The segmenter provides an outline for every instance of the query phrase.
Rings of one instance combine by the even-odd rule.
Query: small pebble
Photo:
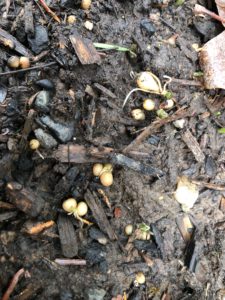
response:
[[[43,89],[48,91],[56,89],[55,88],[55,86],[53,82],[47,79],[44,79],[37,81],[35,84],[40,87],[43,88]]]
[[[87,20],[84,24],[85,28],[90,31],[92,31],[93,27],[94,26],[92,22],[88,21]]]
[[[28,41],[30,46],[32,50],[35,54],[38,54],[44,50],[46,50],[48,47],[49,40],[48,36],[48,32],[46,28],[44,26],[38,25],[35,28],[35,34],[34,38],[28,37]]]
[[[153,36],[156,30],[155,29],[154,25],[149,20],[145,19],[143,19],[142,21],[141,19],[140,25],[141,29],[143,29],[148,33],[149,37]]]
[[[48,91],[40,91],[36,97],[35,102],[35,108],[40,111],[43,112],[49,112],[49,108],[50,96]]]
[[[185,124],[185,119],[179,119],[181,120],[177,120],[173,122],[173,124],[176,128],[181,129],[183,129]]]
[[[88,300],[103,300],[106,294],[106,291],[102,289],[89,289],[88,292]]]
[[[69,125],[59,123],[53,120],[48,116],[43,116],[39,119],[41,123],[49,128],[49,129],[54,135],[57,139],[63,143],[70,141],[73,136],[74,132],[74,128],[73,124],[67,124]]]
[[[48,149],[50,149],[56,147],[58,143],[57,142],[50,134],[46,133],[43,129],[39,128],[34,131],[36,137],[40,142],[42,147]]]

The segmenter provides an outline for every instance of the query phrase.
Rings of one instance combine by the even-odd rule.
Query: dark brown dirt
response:
[[[68,216],[73,222],[77,237],[78,254],[75,258],[87,259],[87,266],[59,266],[54,263],[55,258],[63,258],[57,225],[34,237],[23,232],[25,222],[54,220],[57,224],[58,215],[62,213],[61,202],[71,195],[82,201],[87,188],[96,191],[100,186],[98,180],[92,176],[92,164],[61,163],[53,158],[53,149],[39,148],[44,160],[35,152],[29,150],[28,143],[34,136],[34,130],[41,127],[39,119],[44,113],[36,111],[25,141],[23,131],[30,107],[26,104],[31,96],[42,89],[34,84],[41,79],[50,79],[56,86],[48,114],[55,120],[63,124],[73,123],[74,131],[73,137],[68,143],[77,143],[85,146],[110,147],[122,151],[137,135],[136,131],[148,125],[156,119],[155,112],[147,112],[145,121],[138,123],[129,116],[132,108],[140,107],[146,93],[133,94],[127,106],[122,110],[123,101],[127,93],[135,86],[135,82],[130,76],[131,71],[138,72],[149,69],[162,80],[164,75],[179,79],[194,80],[193,73],[199,71],[198,56],[192,47],[193,43],[201,45],[213,35],[209,28],[215,27],[214,36],[222,29],[210,20],[203,34],[198,33],[194,24],[198,21],[191,12],[197,0],[186,1],[182,6],[177,7],[174,0],[168,1],[165,7],[156,7],[152,0],[121,1],[111,0],[93,1],[90,12],[81,11],[79,1],[55,1],[51,1],[51,7],[63,21],[69,15],[76,15],[77,23],[71,27],[64,21],[59,25],[47,15],[45,21],[37,5],[33,2],[34,25],[43,24],[49,33],[48,54],[42,59],[42,63],[54,62],[56,56],[65,66],[57,64],[44,70],[37,70],[0,78],[0,83],[7,88],[7,98],[0,106],[0,201],[10,202],[6,192],[6,182],[16,181],[45,200],[44,208],[37,217],[31,218],[29,214],[13,209],[18,213],[4,217],[1,215],[12,210],[0,208],[0,299],[7,288],[11,278],[21,267],[29,271],[30,277],[20,279],[11,299],[58,299],[62,300],[77,299],[103,299],[91,297],[91,289],[105,291],[104,299],[110,299],[126,292],[130,299],[223,299],[225,263],[224,242],[224,212],[219,205],[225,191],[215,191],[200,185],[200,195],[189,215],[196,228],[190,243],[185,244],[177,225],[177,219],[184,215],[179,204],[174,199],[173,195],[178,177],[183,174],[197,180],[223,185],[225,180],[224,165],[224,137],[216,131],[224,125],[223,92],[207,91],[200,87],[173,82],[168,86],[177,102],[170,115],[184,105],[192,110],[192,117],[187,118],[184,130],[176,129],[172,123],[163,126],[135,150],[149,155],[141,161],[161,170],[166,174],[158,179],[118,166],[114,166],[114,184],[104,190],[110,201],[112,209],[102,202],[105,213],[118,239],[101,246],[89,236],[89,227]],[[132,58],[123,52],[109,50],[98,65],[81,65],[68,39],[75,27],[81,36],[95,42],[137,47],[137,58]],[[12,1],[7,18],[0,17],[0,26],[14,36],[29,49],[23,18],[17,18],[24,6],[24,1]],[[129,222],[136,226],[141,223],[149,225],[153,234],[150,241],[135,241],[128,252],[127,238],[124,233],[124,228]],[[182,139],[182,134],[188,128],[197,140],[206,158],[204,163],[196,162],[195,158]],[[7,58],[16,52],[0,46],[0,71],[7,71]],[[156,31],[151,37],[140,25],[142,19],[151,19]],[[134,287],[135,273],[142,270],[146,277],[146,285]],[[95,87],[95,83],[102,85],[116,95],[115,100]],[[93,31],[88,31],[83,25],[87,19],[94,23]],[[175,46],[166,42],[173,34],[178,34]],[[32,295],[25,297],[20,293],[31,285]],[[85,92],[87,85],[92,86],[96,98]],[[147,254],[152,261],[152,265],[148,266],[142,255]],[[195,267],[190,270],[190,259],[196,256]],[[90,211],[86,218],[96,223]],[[1,13],[5,11],[4,1],[0,5]],[[66,44],[66,48],[59,48],[59,42]],[[95,113],[95,123],[92,127],[93,113]],[[212,104],[212,98],[218,102]],[[206,1],[200,1],[204,6]]]

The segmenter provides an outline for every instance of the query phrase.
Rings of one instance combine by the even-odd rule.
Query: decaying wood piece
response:
[[[14,50],[20,54],[24,56],[31,57],[32,57],[32,52],[26,48],[14,37],[6,31],[0,28],[0,44],[1,44]]]
[[[53,153],[53,157],[61,162],[84,163],[92,163],[101,161],[97,158],[93,157],[88,157],[87,155],[87,151],[85,147],[81,145],[74,144],[72,145],[59,145],[58,149],[54,152]],[[109,153],[109,149],[111,148],[106,148],[108,149],[104,151],[107,153]]]
[[[153,122],[142,131],[130,144],[123,149],[123,153],[125,154],[136,148],[139,145],[152,134],[158,131],[162,126],[179,119],[187,117],[192,115],[193,114],[191,111],[187,110],[185,110],[181,108],[172,115],[167,118],[159,120],[157,120]]]
[[[75,180],[79,173],[79,169],[75,166],[71,168],[66,172],[66,173],[58,182],[55,186],[54,191],[54,195],[55,203],[57,203],[67,196],[75,182]]]
[[[146,175],[155,176],[161,176],[165,173],[161,170],[142,163],[133,159],[129,158],[126,156],[122,154],[114,154],[116,155],[111,155],[111,162],[118,165],[129,168],[137,172],[139,172]]]
[[[32,1],[29,1],[29,2],[25,4],[24,8],[25,14],[24,13],[25,30],[26,34],[33,35],[34,35],[34,24],[33,20],[32,5]]]
[[[6,213],[1,213],[0,216],[0,222],[9,220],[10,219],[14,218],[17,214],[17,212],[4,212]]]
[[[199,144],[196,139],[188,129],[182,136],[183,141],[184,141],[193,154],[197,162],[203,163],[205,159],[205,156],[200,147]]]
[[[23,187],[22,185],[16,182],[9,182],[6,187],[7,196],[8,196],[10,202],[15,205],[18,209],[22,211],[28,215],[32,217],[35,217],[39,215],[44,206],[44,200],[38,195],[31,190],[31,189]]]
[[[189,242],[191,238],[194,228],[194,226],[191,221],[188,215],[182,215],[184,216],[179,216],[176,221],[178,228],[179,229],[182,236],[185,242]]]
[[[26,286],[19,294],[13,297],[14,300],[28,300],[33,298],[37,295],[38,291],[42,288],[41,284],[36,281],[34,282],[36,283],[31,283]]]
[[[206,89],[214,89],[218,88],[225,89],[225,50],[224,52],[225,46],[225,31],[222,32],[222,33],[217,36],[206,43],[202,49],[200,53],[200,64],[204,74],[204,84]]]
[[[60,145],[58,149],[53,153],[54,158],[62,162],[80,163],[84,163],[109,162],[122,166],[127,167],[135,171],[146,175],[155,176],[162,176],[164,173],[159,169],[153,167],[149,165],[145,164],[119,153],[116,153],[113,148],[105,147],[101,147],[100,149],[96,147],[85,148],[84,146],[80,145],[72,144],[74,145]],[[132,151],[128,154],[132,156]]]
[[[100,229],[107,234],[110,240],[114,240],[117,239],[115,233],[108,220],[103,208],[102,207],[101,202],[97,196],[93,191],[93,193],[89,190],[87,190],[84,196],[86,202],[90,208],[95,219]]]
[[[36,222],[29,220],[23,224],[23,227],[22,231],[28,233],[26,234],[34,235],[38,234],[45,230],[51,227],[55,224],[55,222],[51,220],[46,222]]]
[[[78,251],[78,244],[75,230],[73,225],[69,217],[68,216],[60,215],[59,215],[57,223],[58,227],[59,234],[62,251],[63,255],[66,257],[71,258],[77,255]]]
[[[90,40],[82,38],[75,30],[73,33],[73,35],[70,35],[70,40],[77,55],[81,63],[85,65],[88,64],[100,63],[101,59],[99,54],[95,48],[93,44]]]
[[[24,127],[22,131],[21,139],[19,143],[19,146],[20,150],[24,150],[27,144],[27,140],[28,136],[30,133],[32,129],[33,122],[36,115],[36,111],[32,109],[30,109],[27,116],[26,121],[25,119]]]
[[[100,91],[107,96],[113,99],[115,99],[118,97],[108,89],[98,83],[94,83],[94,87]]]

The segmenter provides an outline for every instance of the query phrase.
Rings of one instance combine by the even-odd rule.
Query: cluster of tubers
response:
[[[106,163],[108,164],[104,164],[96,163],[93,167],[93,175],[97,177],[99,177],[100,181],[103,186],[108,187],[112,185],[113,183],[113,176],[112,174],[113,168],[112,164]]]
[[[24,56],[20,57],[16,56],[12,56],[8,59],[7,63],[10,68],[15,69],[19,68],[19,67],[23,69],[29,68],[30,66],[30,60],[29,58]]]

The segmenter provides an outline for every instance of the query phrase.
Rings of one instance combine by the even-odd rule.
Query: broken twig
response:
[[[86,260],[80,259],[55,259],[55,263],[56,263],[62,266],[72,265],[81,266],[86,265]]]
[[[176,120],[190,116],[193,114],[191,111],[187,110],[181,109],[179,110],[171,116],[167,118],[161,120],[157,120],[145,128],[141,134],[137,136],[137,138],[133,141],[126,147],[124,148],[123,153],[127,153],[134,149],[135,148],[140,144],[147,138],[152,134],[154,133],[160,128],[164,125],[172,122]]]
[[[185,143],[189,149],[190,149],[194,156],[197,162],[203,163],[205,159],[205,155],[203,153],[199,145],[199,144],[196,139],[188,129],[182,136],[182,138]]]
[[[32,70],[42,69],[48,67],[53,66],[51,65],[55,65],[58,63],[54,62],[50,62],[50,63],[40,65],[24,69],[20,69],[13,71],[4,72],[0,73],[0,77],[7,75],[17,74],[18,73],[22,73]]]
[[[45,2],[44,0],[37,0],[35,1],[39,1],[40,4],[45,10],[53,19],[59,23],[61,23],[61,21],[57,15],[56,14],[56,13],[51,10]]]

